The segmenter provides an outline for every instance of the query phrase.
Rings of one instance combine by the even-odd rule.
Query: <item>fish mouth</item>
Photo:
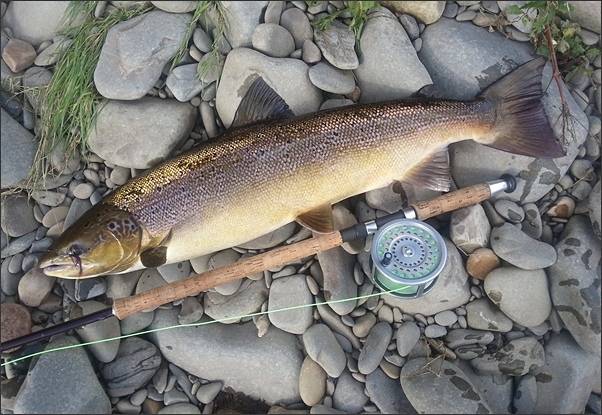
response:
[[[51,257],[46,257],[42,258],[38,265],[38,266],[45,275],[53,277],[65,278],[69,278],[73,279],[78,278],[85,278],[83,275],[84,266],[80,258],[79,263],[76,258],[69,256],[55,256]]]

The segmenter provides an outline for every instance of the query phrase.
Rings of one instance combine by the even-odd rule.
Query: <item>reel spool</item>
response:
[[[388,223],[377,231],[374,236],[371,249],[372,271],[372,281],[383,291],[397,290],[389,294],[402,298],[416,298],[426,294],[431,290],[445,265],[447,257],[447,249],[442,237],[434,228],[424,222],[408,219],[397,219]]]

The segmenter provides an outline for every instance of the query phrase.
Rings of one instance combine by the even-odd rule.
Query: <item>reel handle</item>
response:
[[[462,208],[477,204],[489,199],[495,194],[501,191],[510,193],[516,189],[516,179],[510,175],[503,175],[500,180],[483,183],[471,186],[447,193],[432,200],[420,202],[411,205],[415,213],[417,219],[424,220]]]

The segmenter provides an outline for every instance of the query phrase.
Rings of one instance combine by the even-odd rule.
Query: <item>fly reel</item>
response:
[[[375,233],[372,243],[371,253],[372,267],[372,281],[383,291],[395,290],[389,294],[402,298],[416,298],[424,295],[432,289],[438,276],[444,268],[447,257],[447,249],[442,237],[434,228],[424,222],[408,219],[397,219],[387,223]]]

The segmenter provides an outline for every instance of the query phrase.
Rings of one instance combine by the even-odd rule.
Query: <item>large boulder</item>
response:
[[[285,58],[272,58],[251,49],[240,48],[232,50],[227,56],[217,92],[216,107],[221,120],[226,128],[231,125],[240,102],[250,86],[257,77],[262,77],[270,87],[283,98],[295,115],[300,115],[317,111],[321,103],[321,91],[311,83],[308,74],[308,66],[302,60]]]
[[[0,109],[0,141],[2,150],[0,153],[0,188],[7,188],[22,185],[28,175],[32,165],[37,147],[37,144],[32,134],[10,116],[4,109]]]
[[[164,100],[152,97],[145,97],[134,102],[120,101],[108,101],[97,114],[95,127],[91,130],[87,141],[92,151],[107,161],[120,166],[141,169],[149,168],[168,157],[175,148],[187,138],[194,125],[197,113],[194,107],[186,103],[181,103],[174,100]]]

